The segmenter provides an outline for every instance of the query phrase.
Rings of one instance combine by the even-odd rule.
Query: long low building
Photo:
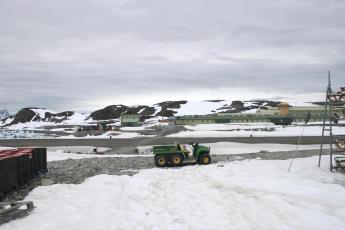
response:
[[[269,122],[277,124],[287,124],[285,125],[291,124],[292,120],[289,117],[276,115],[258,114],[247,114],[233,113],[235,114],[219,115],[198,115],[184,116],[176,117],[175,124],[180,125],[191,125],[200,124],[233,123],[269,123]]]
[[[322,121],[324,116],[324,106],[301,106],[291,107],[286,103],[282,103],[277,107],[272,107],[266,110],[260,110],[255,113],[221,113],[209,115],[196,115],[182,116],[176,117],[175,124],[180,125],[210,124],[217,123],[263,123],[267,122],[272,123],[279,125],[287,125],[293,122],[305,122],[308,116],[310,121]],[[338,107],[335,112],[340,113],[344,113],[345,107]]]

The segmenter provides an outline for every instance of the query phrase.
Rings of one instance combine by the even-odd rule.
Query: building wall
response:
[[[121,118],[121,126],[139,126],[140,124],[140,116],[138,115],[122,115]]]
[[[282,103],[278,105],[279,109],[279,115],[286,116],[289,114],[289,105],[286,103]]]
[[[235,113],[233,114],[222,115],[216,116],[218,115],[206,116],[187,116],[179,117],[177,118],[175,123],[178,125],[185,125],[206,124],[211,124],[218,123],[216,124],[229,123],[247,123],[266,122],[270,122],[270,119],[265,115],[259,114],[261,115],[251,114],[239,114]]]
[[[201,119],[196,119],[191,118],[187,119],[177,119],[175,123],[178,125],[187,125],[204,124],[212,124],[216,123],[215,120],[216,119],[207,119],[209,118]]]
[[[320,106],[314,106],[312,107],[294,107],[289,109],[288,115],[284,116],[280,116],[279,114],[279,110],[273,108],[272,111],[278,112],[278,113],[265,112],[261,113],[261,112],[249,114],[243,113],[230,113],[214,115],[196,116],[187,116],[177,117],[176,122],[177,125],[189,125],[202,124],[225,123],[259,123],[272,122],[272,119],[291,119],[295,122],[304,122],[310,112],[310,121],[322,121],[324,114],[324,107]],[[338,111],[342,111],[341,107]]]

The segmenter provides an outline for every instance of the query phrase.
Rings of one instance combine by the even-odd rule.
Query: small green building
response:
[[[139,126],[141,125],[140,120],[140,116],[137,114],[130,115],[128,114],[123,114],[125,115],[121,115],[121,126],[128,126],[132,127]]]

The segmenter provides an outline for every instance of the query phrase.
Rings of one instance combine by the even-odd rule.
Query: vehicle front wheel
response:
[[[183,164],[183,159],[181,155],[179,154],[172,154],[170,158],[170,161],[171,165],[176,167],[177,166],[182,166]]]
[[[156,157],[155,155],[154,161],[155,159],[155,163],[157,167],[163,167],[167,166],[167,160],[166,156],[161,155],[157,155]]]
[[[209,154],[204,154],[200,156],[199,161],[198,163],[201,164],[206,165],[211,163],[211,158]]]

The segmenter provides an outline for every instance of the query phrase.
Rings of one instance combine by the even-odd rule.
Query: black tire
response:
[[[211,158],[209,154],[208,153],[206,154],[202,154],[199,158],[198,163],[202,165],[206,165],[211,163]]]
[[[158,167],[166,167],[168,164],[167,157],[163,155],[157,155],[154,157],[155,165]]]
[[[182,166],[183,164],[183,156],[182,158],[181,154],[172,154],[170,157],[170,162],[171,166],[175,167]]]

